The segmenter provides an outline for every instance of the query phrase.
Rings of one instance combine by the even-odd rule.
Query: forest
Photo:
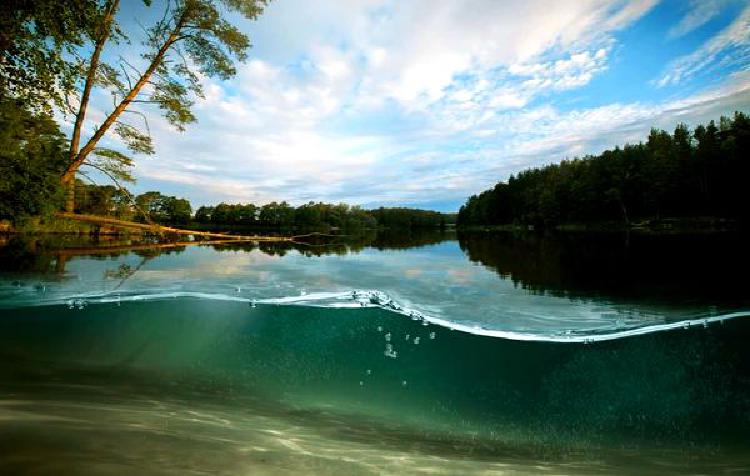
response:
[[[477,195],[471,196],[460,209],[457,220],[460,227],[516,224],[549,228],[566,224],[615,223],[622,227],[631,227],[645,220],[662,220],[666,218],[708,218],[728,220],[747,225],[750,214],[744,183],[750,172],[750,119],[743,112],[736,112],[733,117],[721,117],[718,123],[711,121],[706,125],[699,125],[692,130],[684,124],[678,124],[672,134],[664,130],[652,129],[645,143],[630,144],[593,155],[523,171]]]
[[[342,203],[336,204],[311,202],[295,207],[284,201],[261,205],[221,203],[215,206],[200,206],[195,211],[187,199],[165,195],[157,191],[150,191],[134,196],[126,189],[108,185],[89,184],[79,180],[76,184],[75,193],[76,212],[82,214],[108,216],[124,220],[210,229],[255,227],[278,230],[313,230],[414,229],[443,228],[455,224],[456,215],[410,208],[381,208],[370,210]]]

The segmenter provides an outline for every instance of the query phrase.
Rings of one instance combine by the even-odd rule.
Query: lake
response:
[[[750,472],[750,293],[744,273],[750,266],[747,237],[734,234],[677,235],[458,233],[375,234],[291,243],[192,245],[56,236],[10,237],[0,243],[0,474],[201,474],[391,474],[408,473],[471,474],[664,474]]]

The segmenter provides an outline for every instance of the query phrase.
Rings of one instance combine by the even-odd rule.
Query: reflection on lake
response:
[[[206,244],[138,241],[117,239],[94,241],[81,237],[13,237],[0,250],[0,260],[6,278],[0,286],[4,304],[43,302],[111,293],[174,292],[230,294],[250,299],[276,298],[304,293],[344,292],[361,289],[380,291],[397,302],[431,317],[478,328],[544,334],[589,331],[601,331],[706,317],[747,310],[750,303],[744,282],[736,273],[750,266],[750,256],[742,236],[727,234],[688,236],[663,236],[607,234],[570,234],[548,235],[493,233],[454,234],[436,231],[425,233],[372,233],[360,236],[310,237],[303,242],[217,243]],[[483,310],[480,316],[474,312],[478,304]]]

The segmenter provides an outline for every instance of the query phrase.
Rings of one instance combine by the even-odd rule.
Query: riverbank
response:
[[[568,223],[551,226],[545,226],[525,224],[479,225],[460,226],[457,230],[466,232],[487,231],[522,232],[552,231],[567,232],[590,232],[594,233],[609,232],[628,232],[644,234],[685,234],[708,233],[739,232],[743,230],[743,224],[737,220],[712,217],[692,217],[690,218],[667,218],[642,220],[628,224],[617,222]]]

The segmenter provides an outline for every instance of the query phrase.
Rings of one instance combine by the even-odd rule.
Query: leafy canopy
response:
[[[0,219],[9,219],[16,220],[27,215],[42,215],[59,208],[61,197],[59,177],[67,158],[67,141],[49,114],[29,112],[18,100],[2,99],[0,103],[0,179]]]

